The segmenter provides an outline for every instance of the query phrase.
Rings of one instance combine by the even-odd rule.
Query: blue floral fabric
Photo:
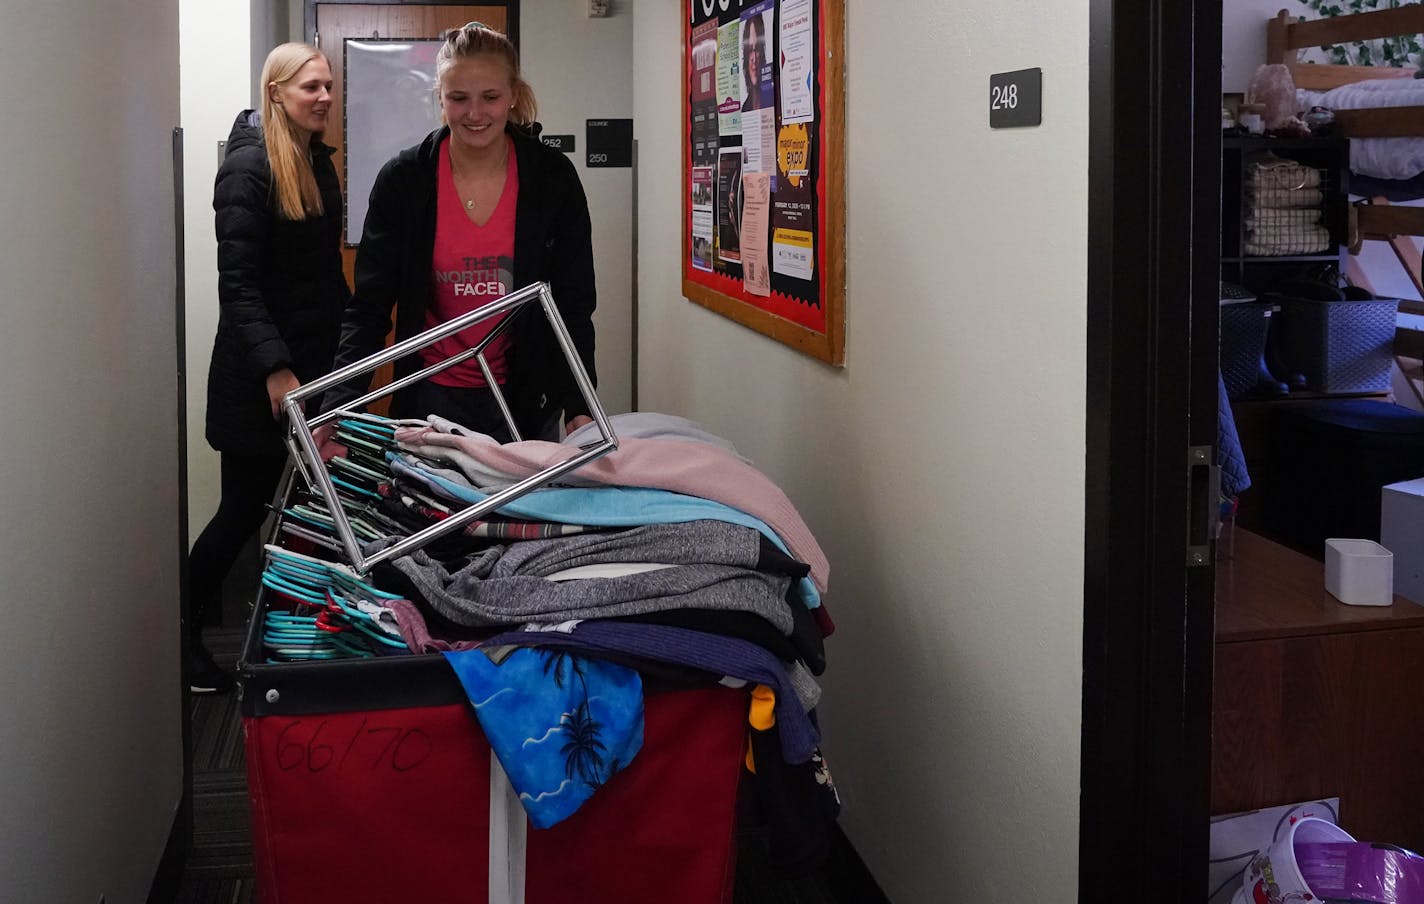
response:
[[[549,828],[575,812],[601,785],[630,762],[643,745],[643,691],[639,673],[626,667],[565,652],[523,647],[512,652],[498,666],[480,649],[443,653],[465,689],[492,750],[506,772],[534,827]]]

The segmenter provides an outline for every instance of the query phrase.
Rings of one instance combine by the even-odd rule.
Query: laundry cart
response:
[[[650,680],[644,687],[642,747],[630,763],[608,779],[575,813],[549,828],[534,830],[480,727],[466,692],[443,656],[429,653],[292,661],[273,655],[274,641],[303,595],[265,572],[238,668],[258,891],[264,904],[459,902],[714,904],[731,900],[738,795],[747,745],[748,691],[726,687],[662,688]],[[346,573],[362,576],[381,561],[423,546],[616,447],[617,441],[543,284],[537,284],[301,388],[286,400],[294,465],[272,539],[299,565],[311,533],[285,515],[295,492],[326,501],[338,542],[324,554]],[[303,416],[302,400],[486,318],[509,313],[482,345],[356,401],[354,409],[481,352],[515,316],[533,316],[539,306],[551,323],[598,426],[600,438],[570,462],[546,470],[374,555],[365,555],[314,442],[313,431],[337,416]]]

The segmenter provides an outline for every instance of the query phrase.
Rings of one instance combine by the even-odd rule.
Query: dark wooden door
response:
[[[1217,430],[1216,394],[1220,211],[1219,115],[1222,0],[1090,0],[1089,94],[1112,102],[1092,104],[1089,121],[1088,315],[1084,653],[1079,896],[1084,904],[1143,896],[1161,904],[1194,904],[1207,898],[1214,577],[1209,529],[1213,500],[1209,466]]]

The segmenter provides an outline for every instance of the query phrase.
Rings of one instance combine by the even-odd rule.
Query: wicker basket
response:
[[[1277,298],[1282,308],[1275,316],[1269,335],[1272,365],[1278,377],[1293,385],[1297,374],[1304,376],[1304,389],[1324,393],[1357,393],[1387,391],[1391,383],[1392,350],[1398,303],[1397,299],[1345,300],[1322,301],[1281,296]]]
[[[1258,392],[1263,372],[1263,359],[1271,316],[1275,305],[1265,301],[1224,302],[1220,308],[1220,366],[1228,398],[1234,401]]]

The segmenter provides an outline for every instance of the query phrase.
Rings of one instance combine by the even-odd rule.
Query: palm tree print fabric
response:
[[[525,648],[514,650],[497,665],[480,649],[444,653],[465,689],[493,753],[499,760],[535,828],[549,828],[571,815],[610,778],[630,762],[643,745],[643,690],[639,674],[629,668],[560,651]]]

